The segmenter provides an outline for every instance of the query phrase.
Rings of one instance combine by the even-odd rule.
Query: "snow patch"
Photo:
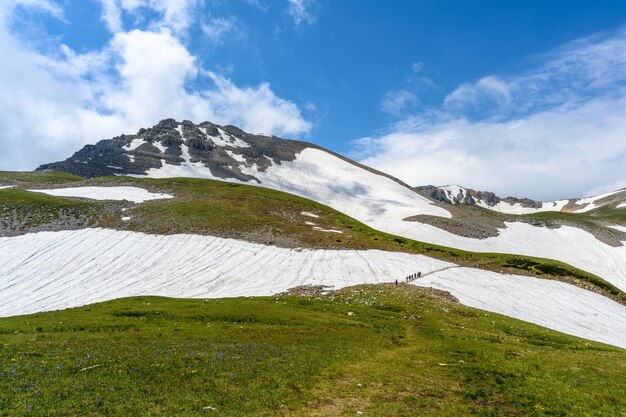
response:
[[[229,134],[222,130],[223,129],[218,128],[218,136],[212,136],[207,133],[206,129],[201,127],[200,130],[205,136],[213,141],[217,145],[221,147],[230,147],[241,148],[250,147],[250,145],[244,141]]]
[[[132,151],[136,149],[140,146],[145,143],[144,139],[138,138],[137,139],[133,139],[130,143],[121,148],[127,151]]]
[[[575,202],[576,205],[587,205],[580,209],[574,211],[574,213],[584,213],[592,210],[601,206],[596,205],[595,202],[615,194],[624,191],[622,190],[619,190],[611,192],[591,197],[580,199]]]
[[[514,215],[530,214],[549,211],[560,211],[568,204],[569,200],[562,200],[550,202],[543,202],[541,207],[536,208],[532,207],[525,207],[520,203],[511,204],[504,201],[499,201],[496,205],[490,206],[482,200],[478,200],[476,204],[481,207],[491,210],[507,214],[516,214]]]
[[[413,285],[435,288],[449,292],[465,305],[509,316],[572,335],[608,344],[626,348],[626,307],[601,295],[561,282],[522,276],[499,274],[494,272],[467,268],[453,268],[443,271],[424,274],[422,278],[412,281]]]
[[[47,194],[56,196],[73,197],[78,197],[97,200],[124,200],[131,201],[135,203],[139,203],[150,200],[161,199],[166,199],[173,198],[173,196],[165,193],[154,193],[142,188],[130,186],[116,186],[112,187],[90,186],[85,187],[62,188],[56,189],[30,189],[27,191]]]
[[[160,142],[155,141],[151,143],[153,144],[152,145],[156,147],[160,152],[164,154],[166,152],[167,148]]]
[[[320,216],[316,214],[306,211],[304,211],[300,213],[305,216],[315,218],[319,218]]]
[[[5,189],[12,188],[12,186],[0,186],[0,189]]]
[[[624,232],[626,233],[626,226],[614,225],[609,225],[608,227],[612,228],[619,231]]]
[[[311,229],[322,232],[329,232],[334,233],[343,234],[343,231],[332,229],[323,229],[317,226],[315,226]]]
[[[244,163],[246,163],[247,162],[243,155],[237,154],[230,150],[225,150],[226,153],[231,157],[239,162]]]

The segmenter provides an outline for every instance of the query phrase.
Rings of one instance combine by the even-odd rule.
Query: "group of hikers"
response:
[[[422,276],[421,271],[416,272],[418,273],[414,273],[405,277],[405,283],[408,283],[414,280],[415,279],[419,278]],[[397,278],[394,285],[398,286],[399,282]]]

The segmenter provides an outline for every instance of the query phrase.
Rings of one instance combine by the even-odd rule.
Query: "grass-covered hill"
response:
[[[618,416],[626,413],[626,351],[564,335],[509,318],[461,306],[442,293],[406,285],[358,286],[323,295],[314,291],[272,297],[194,300],[147,297],[123,299],[68,310],[0,319],[0,416],[155,416],[170,415],[269,416],[362,415],[385,416],[451,416],[470,415],[493,416]]]
[[[626,294],[601,278],[561,262],[542,258],[504,254],[471,252],[419,242],[377,231],[327,206],[290,194],[265,188],[203,179],[180,178],[162,179],[139,179],[127,177],[100,177],[88,180],[73,175],[48,171],[40,171],[35,173],[0,172],[0,185],[12,185],[13,188],[0,189],[0,235],[10,235],[43,230],[58,230],[91,227],[102,227],[159,234],[187,233],[218,236],[288,247],[351,249],[377,249],[422,254],[462,265],[518,274],[528,274],[550,279],[557,279],[596,291],[622,303],[626,303]],[[85,186],[89,185],[111,186],[118,185],[131,185],[174,195],[173,199],[147,201],[141,204],[115,201],[98,201],[56,197],[25,191],[29,189]]]

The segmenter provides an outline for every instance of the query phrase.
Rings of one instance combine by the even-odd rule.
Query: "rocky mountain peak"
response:
[[[102,140],[93,145],[87,145],[66,160],[42,165],[37,170],[57,170],[88,177],[107,175],[194,176],[212,177],[245,181],[257,181],[250,169],[254,167],[256,171],[264,171],[272,164],[279,164],[284,161],[292,161],[301,150],[311,145],[307,143],[270,136],[250,134],[235,126],[221,126],[207,121],[197,124],[187,120],[180,122],[173,119],[164,119],[152,127],[142,128],[135,134],[125,134],[109,139]],[[195,175],[186,175],[191,171]]]

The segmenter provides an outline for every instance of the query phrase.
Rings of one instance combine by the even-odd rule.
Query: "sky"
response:
[[[0,7],[0,170],[31,170],[43,163],[64,159],[86,144],[153,125],[165,118],[237,125],[245,130],[310,141],[391,174],[412,185],[459,185],[500,194],[546,200],[592,195],[626,187],[626,1],[461,1],[425,0],[388,2],[353,0],[1,0]]]

